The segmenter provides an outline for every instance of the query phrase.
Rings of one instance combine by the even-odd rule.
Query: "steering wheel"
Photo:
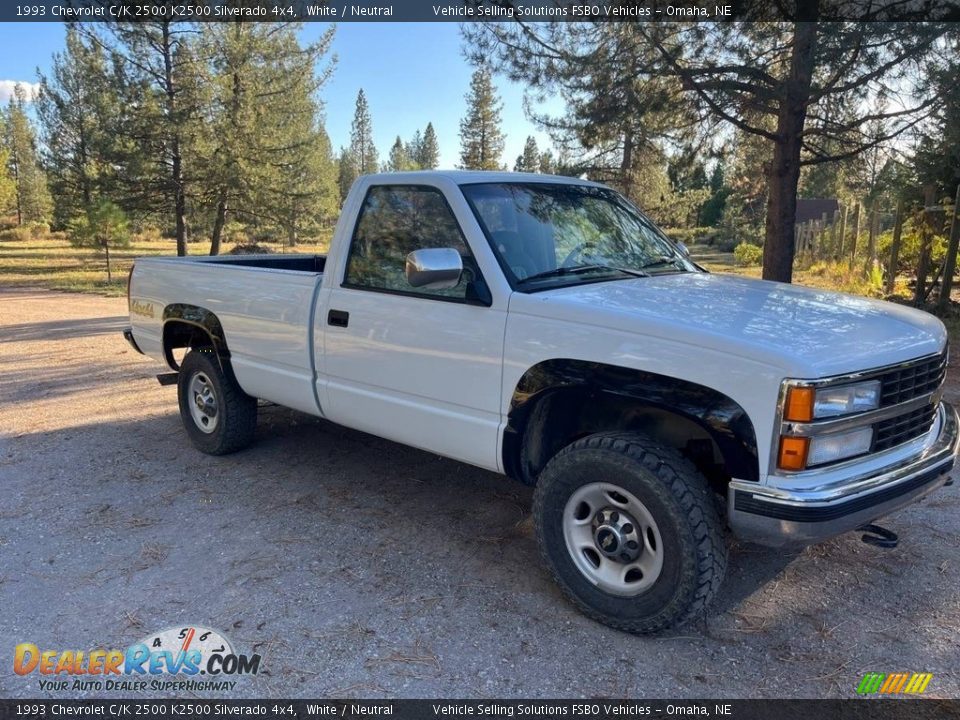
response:
[[[568,254],[561,264],[561,266],[566,268],[575,267],[581,263],[575,263],[574,261],[583,257],[588,250],[594,250],[598,249],[598,244],[588,241],[579,244]]]

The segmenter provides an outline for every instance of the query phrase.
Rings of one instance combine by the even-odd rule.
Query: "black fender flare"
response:
[[[660,374],[597,362],[569,359],[551,359],[530,367],[520,379],[514,391],[503,438],[502,455],[505,471],[511,477],[531,481],[522,465],[522,444],[525,431],[540,400],[556,392],[580,392],[593,397],[611,395],[649,407],[661,409],[684,417],[701,427],[715,442],[731,477],[749,481],[759,481],[759,466],[756,434],[753,424],[743,407],[726,395],[714,389],[688,381]]]
[[[163,328],[163,345],[164,355],[169,366],[175,371],[179,371],[179,365],[172,354],[174,347],[167,342],[167,325],[172,322],[192,326],[203,332],[209,339],[223,369],[229,369],[229,359],[230,355],[222,325],[218,317],[210,310],[194,305],[177,303],[168,305],[164,308],[162,320]]]

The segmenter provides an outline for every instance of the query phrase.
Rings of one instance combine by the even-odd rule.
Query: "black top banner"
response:
[[[520,719],[543,720],[648,720],[652,718],[714,718],[718,720],[941,720],[960,717],[960,700],[708,700],[704,699],[664,700],[476,700],[351,700],[347,699],[289,700],[211,700],[194,698],[186,700],[119,699],[115,700],[0,700],[0,720],[48,720],[52,718],[111,718],[115,720],[189,718],[196,720],[218,720],[239,717],[255,720],[305,720],[309,718],[390,718],[394,720],[449,720],[479,718],[490,720]]]
[[[891,22],[960,21],[960,0],[709,0],[493,0],[253,0],[189,0],[185,2],[158,0],[5,0],[0,6],[0,21],[100,22],[121,21],[221,22],[228,21],[271,22],[632,22],[822,21]]]

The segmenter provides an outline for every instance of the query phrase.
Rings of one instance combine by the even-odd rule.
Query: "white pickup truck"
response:
[[[535,484],[533,515],[541,553],[563,591],[587,615],[628,632],[647,633],[678,625],[701,613],[720,586],[726,563],[725,527],[741,538],[771,545],[804,544],[862,527],[947,483],[958,445],[958,416],[941,398],[947,363],[947,335],[940,321],[919,310],[843,294],[704,272],[631,203],[607,187],[577,179],[513,173],[421,172],[362,176],[349,193],[327,255],[276,255],[138,259],[129,279],[130,328],[124,333],[135,349],[168,364],[177,373],[180,413],[189,439],[203,453],[222,454],[242,449],[254,438],[258,398]]]

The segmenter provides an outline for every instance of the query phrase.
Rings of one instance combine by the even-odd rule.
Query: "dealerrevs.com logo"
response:
[[[17,675],[38,677],[39,689],[48,691],[97,690],[137,691],[232,690],[236,684],[234,677],[258,674],[262,656],[236,653],[231,644],[222,633],[199,626],[174,627],[150,635],[125,649],[60,650],[42,649],[33,642],[20,643],[15,647],[13,669]]]

